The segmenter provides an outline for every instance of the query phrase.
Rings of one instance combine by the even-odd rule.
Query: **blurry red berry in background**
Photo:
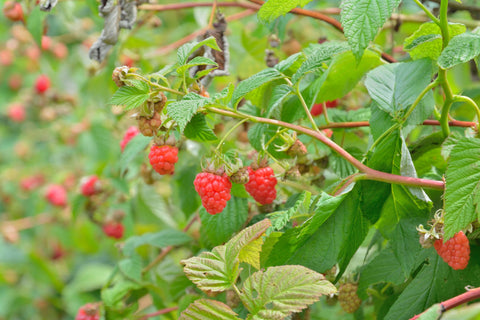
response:
[[[123,237],[124,229],[124,225],[120,222],[110,221],[112,222],[107,222],[103,227],[103,231],[107,236],[112,238],[119,239]]]
[[[43,35],[41,41],[41,47],[43,51],[50,49],[51,45],[52,45],[52,41],[50,37]]]
[[[37,188],[45,182],[44,176],[41,174],[38,174],[22,179],[20,183],[20,187],[25,191],[31,191]]]
[[[22,122],[24,121],[26,117],[26,113],[25,109],[23,105],[18,103],[12,103],[8,108],[7,114],[10,119],[15,122]]]
[[[81,192],[84,196],[88,197],[93,195],[97,193],[101,190],[101,184],[99,178],[95,175],[91,175],[93,176],[89,176],[82,178],[80,183],[81,185]]]
[[[16,91],[20,89],[22,85],[22,76],[18,74],[14,74],[10,76],[9,81],[9,85],[10,89]]]
[[[60,185],[50,185],[47,189],[46,194],[45,192],[45,197],[49,203],[55,206],[63,207],[66,206],[67,202],[67,193],[64,187]]]
[[[50,80],[48,76],[44,75],[39,75],[41,76],[37,77],[35,84],[35,89],[37,93],[42,94],[46,92],[50,87]]]
[[[23,11],[21,4],[17,2],[13,1],[6,1],[4,4],[3,8],[3,12],[5,16],[6,17],[12,21],[22,21],[24,20]]]
[[[100,316],[99,309],[97,304],[95,304],[89,303],[85,305],[81,307],[80,307],[75,318],[75,320],[99,320]]]
[[[321,131],[329,138],[331,138],[333,134],[333,131],[330,129],[325,129]]]
[[[61,59],[65,59],[68,55],[68,49],[66,45],[62,43],[56,43],[52,46],[54,47],[51,49],[56,58]]]
[[[124,135],[124,136],[120,144],[122,152],[123,152],[127,144],[139,133],[140,133],[139,129],[135,126],[130,126],[132,127],[128,128]]]
[[[323,109],[322,104],[324,103],[313,104],[311,111],[312,116],[317,116],[322,114],[323,113]],[[338,99],[331,101],[326,101],[325,104],[326,108],[334,108],[338,106]]]
[[[14,55],[13,52],[7,49],[3,49],[5,50],[0,50],[0,65],[4,66],[8,66],[12,64],[14,59]]]

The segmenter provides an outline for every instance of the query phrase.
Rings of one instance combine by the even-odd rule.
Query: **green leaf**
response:
[[[369,93],[373,100],[377,102],[379,108],[393,116],[399,111],[407,109],[430,82],[433,74],[433,66],[430,60],[425,59],[404,63],[397,63],[380,66],[367,74],[365,84]]]
[[[312,1],[313,0],[269,0],[263,4],[258,13],[258,17],[260,21],[268,23],[272,22],[278,17],[287,13],[291,10],[300,5],[303,6]]]
[[[248,131],[248,138],[252,147],[258,151],[262,151],[265,145],[270,139],[274,137],[278,129],[276,126],[258,123],[251,127]],[[275,146],[276,145],[281,145],[284,143],[282,139],[277,136],[268,146],[268,152],[273,156],[277,158],[284,158],[288,156],[283,152],[279,152]]]
[[[130,258],[119,261],[118,266],[120,271],[124,276],[125,277],[136,282],[141,283],[142,281],[142,261],[140,256],[135,254],[133,254]]]
[[[198,109],[208,104],[211,101],[195,93],[191,92],[184,96],[182,100],[176,102],[170,103],[167,107],[167,113],[172,119],[176,121],[182,134],[186,126],[197,112]]]
[[[224,210],[220,214],[212,215],[208,214],[204,208],[200,209],[201,229],[201,234],[207,238],[212,245],[218,245],[224,243],[230,239],[233,234],[242,228],[248,216],[248,200],[243,198],[239,198],[232,196]]]
[[[300,210],[306,211],[309,209],[311,197],[311,193],[304,190],[298,197],[294,205],[290,209],[274,212],[268,215],[272,223],[273,229],[278,231],[284,228],[290,220],[292,216]],[[323,192],[321,195],[322,196],[326,195]]]
[[[149,86],[145,82],[135,81],[132,86],[127,85],[122,87],[117,90],[111,98],[109,102],[110,105],[115,105],[124,106],[125,111],[131,110],[136,108],[143,104],[149,97]]]
[[[211,252],[203,252],[198,256],[183,260],[181,262],[184,266],[184,272],[187,277],[203,291],[221,292],[230,288],[236,281],[240,271],[237,256],[231,254],[227,254],[227,245],[214,247]]]
[[[348,46],[347,43],[338,41],[329,41],[322,44],[314,46],[311,46],[311,53],[292,77],[292,82],[297,83],[301,79],[308,73],[313,72],[317,70],[322,67],[325,67],[325,63],[332,59],[336,55],[343,52],[348,50]]]
[[[460,230],[464,229],[472,222],[478,218],[480,210],[478,198],[480,194],[480,140],[471,138],[462,138],[451,151],[446,172],[445,211],[445,222],[444,229],[445,233],[444,238],[449,239]]]
[[[305,58],[305,54],[303,52],[299,52],[297,53],[292,55],[281,61],[276,65],[273,67],[283,73],[287,71],[291,68],[296,70],[304,62]]]
[[[28,30],[32,36],[36,44],[40,47],[41,47],[41,43],[43,31],[43,20],[46,15],[45,13],[40,10],[38,6],[34,6],[31,11],[27,18],[26,22],[26,26]]]
[[[480,35],[472,33],[465,33],[455,37],[451,39],[447,47],[443,51],[440,56],[438,60],[438,64],[441,68],[446,69],[450,68],[458,64],[467,62],[472,59],[480,55]]]
[[[206,120],[205,115],[201,114],[195,114],[191,120],[186,126],[184,131],[184,135],[188,138],[194,140],[202,142],[209,141],[214,141],[218,139],[212,129],[208,126]]]
[[[176,230],[168,229],[155,233],[147,233],[140,236],[134,236],[129,238],[125,243],[123,248],[123,252],[126,256],[130,256],[134,254],[136,248],[140,246],[148,244],[149,245],[158,248],[163,248],[169,246],[183,245],[193,240],[192,238],[183,232]]]
[[[65,290],[76,292],[86,292],[101,289],[109,278],[113,270],[113,267],[105,264],[92,262],[87,264],[82,265],[75,273],[72,280],[68,284],[65,288]]]
[[[402,0],[343,0],[341,6],[341,20],[345,35],[352,50],[358,62],[371,41],[373,41],[379,30],[391,15],[393,11],[399,4]]]
[[[302,266],[294,265],[286,265],[288,266],[271,267],[265,271],[259,271],[254,273],[244,281],[240,297],[244,305],[250,313],[247,318],[251,320],[256,319],[284,319],[293,312],[298,312],[305,308],[316,301],[323,295],[333,294],[337,291],[334,285],[327,281],[323,275]]]
[[[209,320],[213,319],[220,320],[240,320],[240,318],[236,317],[237,314],[227,305],[219,301],[204,299],[199,299],[194,302],[187,307],[180,315],[179,320]]]
[[[188,62],[188,63],[177,68],[177,70],[176,70],[178,74],[182,75],[190,68],[195,66],[204,65],[209,65],[218,66],[218,64],[214,61],[208,58],[202,56],[198,56],[189,61]],[[211,70],[213,69],[208,69]]]
[[[177,56],[179,65],[181,65],[181,66],[186,64],[189,57],[189,56],[202,46],[204,45],[218,51],[222,51],[221,50],[218,46],[216,41],[214,37],[210,37],[206,39],[199,42],[193,42],[182,45],[177,51]]]
[[[281,84],[281,85],[275,87],[271,96],[269,100],[269,103],[267,107],[267,117],[273,117],[278,119],[281,115],[281,108],[280,108],[284,100],[291,95],[294,94],[291,87],[285,84]]]
[[[146,207],[146,208],[150,210],[152,214],[159,218],[164,225],[173,228],[177,225],[175,221],[172,217],[171,213],[168,209],[165,200],[161,196],[155,189],[154,187],[144,184],[140,184],[138,192],[139,199]]]
[[[141,134],[137,134],[126,146],[120,157],[118,164],[121,173],[124,173],[128,166],[134,158],[140,154],[149,144],[152,139],[151,137],[146,137]]]
[[[411,36],[405,39],[404,46],[405,51],[408,51],[413,60],[416,60],[427,57],[435,61],[440,55],[442,51],[442,45],[441,30],[439,26],[433,22],[426,22],[421,25]],[[461,24],[455,24],[451,23],[449,26],[449,33],[451,37],[464,33],[466,29],[465,25]]]
[[[112,287],[108,288],[104,288],[101,292],[102,301],[106,307],[114,308],[121,304],[126,295],[128,295],[130,291],[135,290],[141,288],[139,284],[130,280],[125,279],[118,282]]]
[[[379,53],[367,50],[358,64],[353,54],[351,51],[344,52],[339,54],[334,57],[332,62],[326,72],[322,76],[323,83],[319,89],[316,103],[335,100],[344,96],[354,88],[355,86],[368,71],[382,64]]]
[[[271,225],[270,220],[265,219],[249,227],[242,230],[230,240],[226,244],[229,255],[238,256],[244,247],[261,237]]]
[[[267,68],[252,76],[246,79],[239,83],[239,84],[234,91],[232,96],[231,105],[234,107],[236,107],[240,101],[245,95],[264,84],[265,84],[274,80],[280,79],[284,76],[276,69],[272,68]]]

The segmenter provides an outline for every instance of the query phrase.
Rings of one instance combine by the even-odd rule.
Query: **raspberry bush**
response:
[[[480,297],[479,222],[480,141],[478,137],[480,36],[477,19],[480,9],[475,1],[366,0],[286,1],[279,0],[150,2],[140,1],[20,1],[0,1],[2,12],[0,27],[0,237],[0,319],[267,319],[437,319],[452,308]],[[455,310],[460,318],[478,316],[475,306]]]

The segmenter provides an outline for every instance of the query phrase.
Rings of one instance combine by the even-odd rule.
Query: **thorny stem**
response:
[[[367,127],[371,124],[367,121],[359,121],[357,122],[334,122],[327,125],[319,126],[320,130],[331,128],[350,128]],[[478,124],[474,122],[465,121],[453,120],[448,122],[449,126],[460,127],[474,127]],[[423,125],[428,126],[439,126],[440,122],[436,120],[424,120]]]
[[[435,24],[440,25],[440,20],[433,15],[419,0],[414,0],[415,2],[426,14]]]
[[[364,179],[418,187],[423,187],[441,190],[444,190],[444,182],[403,176],[382,172],[368,167],[362,163],[337,144],[328,138],[321,132],[313,130],[309,128],[273,119],[252,116],[215,107],[206,107],[209,111],[234,118],[238,118],[242,119],[247,118],[252,122],[269,124],[286,128],[288,128],[299,133],[302,133],[318,140],[336,152],[360,171],[365,174]]]

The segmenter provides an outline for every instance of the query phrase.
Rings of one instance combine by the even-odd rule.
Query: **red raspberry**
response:
[[[79,309],[77,314],[75,318],[75,320],[99,320],[100,318],[99,310],[97,305],[89,303],[83,306]]]
[[[52,205],[62,207],[66,206],[67,202],[67,193],[64,187],[60,185],[50,185],[47,189],[45,196],[45,197],[49,203],[50,202]]]
[[[43,175],[39,174],[33,176],[22,179],[20,183],[21,188],[25,191],[30,191],[35,189],[44,183],[44,179]]]
[[[84,196],[88,197],[93,195],[99,193],[101,189],[101,184],[98,177],[95,175],[94,175],[82,178],[80,182],[81,186],[81,192]]]
[[[116,238],[114,239],[119,239],[123,237],[124,229],[123,223],[119,222],[112,221],[104,224],[102,228],[103,228],[103,232],[109,237]]]
[[[258,202],[263,205],[270,204],[275,200],[276,196],[276,191],[275,187],[277,183],[277,179],[275,178],[273,170],[269,167],[265,167],[254,170],[250,167],[248,167],[249,175],[249,181],[245,185],[246,191]]]
[[[439,255],[445,262],[455,270],[461,270],[466,268],[468,264],[470,256],[470,248],[468,239],[464,233],[461,231],[456,234],[450,239],[444,243],[443,239],[439,239],[434,242],[434,247]]]
[[[52,41],[50,37],[43,35],[41,39],[41,46],[42,50],[46,51],[46,50],[50,49],[51,45],[52,45]]]
[[[25,107],[24,109],[23,105],[16,103],[12,104],[11,104],[8,109],[8,116],[12,121],[17,122],[19,123],[24,121],[26,116]]]
[[[40,75],[36,80],[35,85],[35,89],[37,93],[42,94],[47,91],[50,87],[50,79],[45,75]]]
[[[338,292],[338,300],[342,309],[348,313],[353,313],[361,306],[362,300],[358,297],[357,292],[357,285],[353,283],[346,283],[341,285],[340,286]]]
[[[174,166],[178,159],[178,148],[171,146],[167,145],[159,146],[153,144],[148,155],[150,163],[155,171],[162,175],[170,174],[171,176],[174,172]]]
[[[329,138],[331,138],[333,134],[333,131],[331,129],[327,128],[328,129],[323,129],[322,132]]]
[[[13,1],[6,1],[3,8],[3,12],[5,16],[6,17],[12,21],[22,21],[24,20],[23,11],[21,4],[17,2]]]
[[[128,128],[124,135],[124,136],[120,144],[122,152],[123,152],[127,144],[140,132],[136,126],[130,126],[132,127]]]
[[[324,103],[313,104],[311,111],[312,116],[318,116],[322,114],[323,113],[323,109],[322,104]],[[338,99],[336,100],[330,101],[326,101],[325,104],[326,108],[334,108],[338,106]]]
[[[325,103],[327,108],[334,108],[338,106],[338,99],[331,101],[326,101]]]
[[[207,172],[202,172],[197,175],[194,181],[195,190],[197,191],[200,196],[204,207],[209,214],[214,215],[222,212],[231,196],[230,192],[232,185],[227,175],[218,175]]]

